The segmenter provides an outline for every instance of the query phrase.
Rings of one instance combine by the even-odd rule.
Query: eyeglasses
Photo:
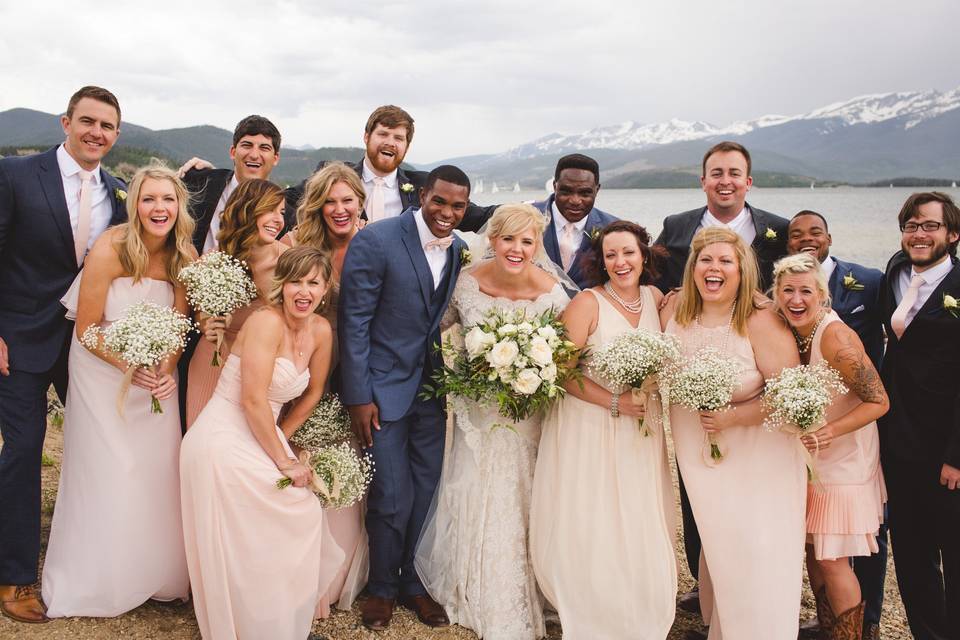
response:
[[[911,222],[904,223],[900,226],[900,230],[904,233],[912,234],[917,232],[921,228],[924,232],[931,233],[938,231],[945,224],[935,221],[926,221],[921,223]]]

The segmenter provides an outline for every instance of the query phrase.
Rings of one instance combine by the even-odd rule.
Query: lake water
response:
[[[748,200],[752,205],[789,219],[800,210],[809,209],[819,212],[827,219],[833,241],[831,254],[839,258],[883,270],[889,257],[899,249],[900,239],[897,216],[906,198],[913,192],[925,190],[918,188],[867,188],[840,187],[819,189],[751,189]],[[595,206],[616,216],[634,221],[646,227],[654,238],[660,233],[663,217],[706,205],[705,194],[699,189],[665,189],[601,190]],[[525,191],[517,193],[502,191],[496,194],[475,194],[472,199],[479,204],[485,205],[515,201],[542,200],[545,196],[543,192]],[[960,187],[941,189],[960,201]]]

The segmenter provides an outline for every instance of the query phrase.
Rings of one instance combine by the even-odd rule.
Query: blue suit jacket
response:
[[[881,366],[884,348],[883,323],[883,313],[880,299],[883,273],[879,270],[835,259],[836,265],[828,283],[832,301],[832,306],[843,322],[855,331],[863,343],[867,354],[879,372]],[[851,290],[842,283],[846,275],[852,275],[859,284],[863,285],[863,290]]]
[[[582,290],[595,286],[600,282],[588,277],[585,272],[583,260],[590,250],[591,235],[619,218],[593,207],[588,214],[580,245],[567,272],[569,276]],[[548,218],[549,223],[544,233],[543,243],[547,256],[558,266],[562,265],[559,244],[557,238],[557,229],[554,220],[552,206],[556,197],[552,194],[545,201],[532,203]]]
[[[460,253],[467,245],[457,237],[448,249],[446,275],[440,286],[447,288],[439,305],[433,299],[433,279],[420,240],[412,207],[395,218],[388,218],[366,226],[351,240],[342,269],[338,317],[338,336],[340,348],[341,396],[347,406],[376,402],[382,420],[395,421],[403,417],[413,403],[420,388],[425,368],[437,369],[442,361],[434,346],[439,343],[441,317],[448,304],[461,267]]]
[[[73,234],[55,148],[36,155],[0,159],[0,336],[7,342],[11,368],[32,373],[45,372],[53,366],[66,342],[72,323],[66,320],[60,300],[80,271],[76,263]],[[110,225],[126,221],[126,210],[122,201],[114,195],[118,189],[125,189],[125,185],[101,168],[101,178],[112,197],[113,212]]]

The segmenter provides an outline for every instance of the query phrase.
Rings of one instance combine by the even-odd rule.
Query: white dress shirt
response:
[[[912,266],[901,270],[897,281],[899,285],[894,293],[898,305],[908,288],[913,276],[918,275],[922,277],[925,282],[919,287],[917,298],[913,306],[907,313],[904,324],[904,329],[908,326],[936,288],[950,272],[953,266],[950,256],[946,254],[940,262],[924,271],[919,273]]]
[[[752,244],[756,236],[756,229],[754,225],[751,213],[748,207],[744,207],[738,215],[727,224],[717,219],[710,211],[708,207],[701,218],[701,228],[714,227],[718,226],[728,228],[738,234],[749,247]]]
[[[221,224],[221,217],[230,196],[239,184],[235,172],[229,182],[225,187],[217,204],[210,222],[210,225],[203,249],[204,254],[218,248],[217,236],[219,232]]]
[[[833,272],[835,272],[836,264],[835,260],[831,257],[827,256],[825,260],[820,264],[821,270],[827,283],[829,288],[829,282]]]
[[[569,222],[561,213],[555,202],[551,206],[558,246],[562,246],[563,240],[563,229]],[[578,232],[582,234],[584,231],[588,216],[584,216],[580,221],[573,223]],[[582,242],[582,237],[577,243],[577,249]]]
[[[439,239],[430,230],[423,217],[422,210],[418,209],[414,214],[420,241],[433,278],[434,290],[439,286],[447,260],[447,251],[436,247],[428,247],[424,246],[430,241]]]
[[[403,210],[403,206],[398,185],[398,171],[395,170],[388,175],[381,177],[384,181],[383,189],[384,201],[384,218],[399,216]],[[362,182],[366,197],[366,201],[369,201],[374,188],[374,178],[377,176],[369,166],[367,158],[364,157],[362,165]]]
[[[76,238],[79,219],[79,215],[81,180],[79,173],[82,169],[76,161],[66,150],[64,145],[60,145],[57,150],[56,155],[59,168],[72,231]],[[113,205],[110,193],[103,181],[99,164],[92,170],[91,189],[91,208],[90,229],[87,246],[88,250],[92,247],[95,241],[109,225],[113,212]]]

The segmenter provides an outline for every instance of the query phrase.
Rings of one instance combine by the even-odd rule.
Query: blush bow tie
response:
[[[454,239],[452,235],[445,237],[431,240],[424,244],[424,249],[426,250],[435,249],[444,251],[450,247]]]

